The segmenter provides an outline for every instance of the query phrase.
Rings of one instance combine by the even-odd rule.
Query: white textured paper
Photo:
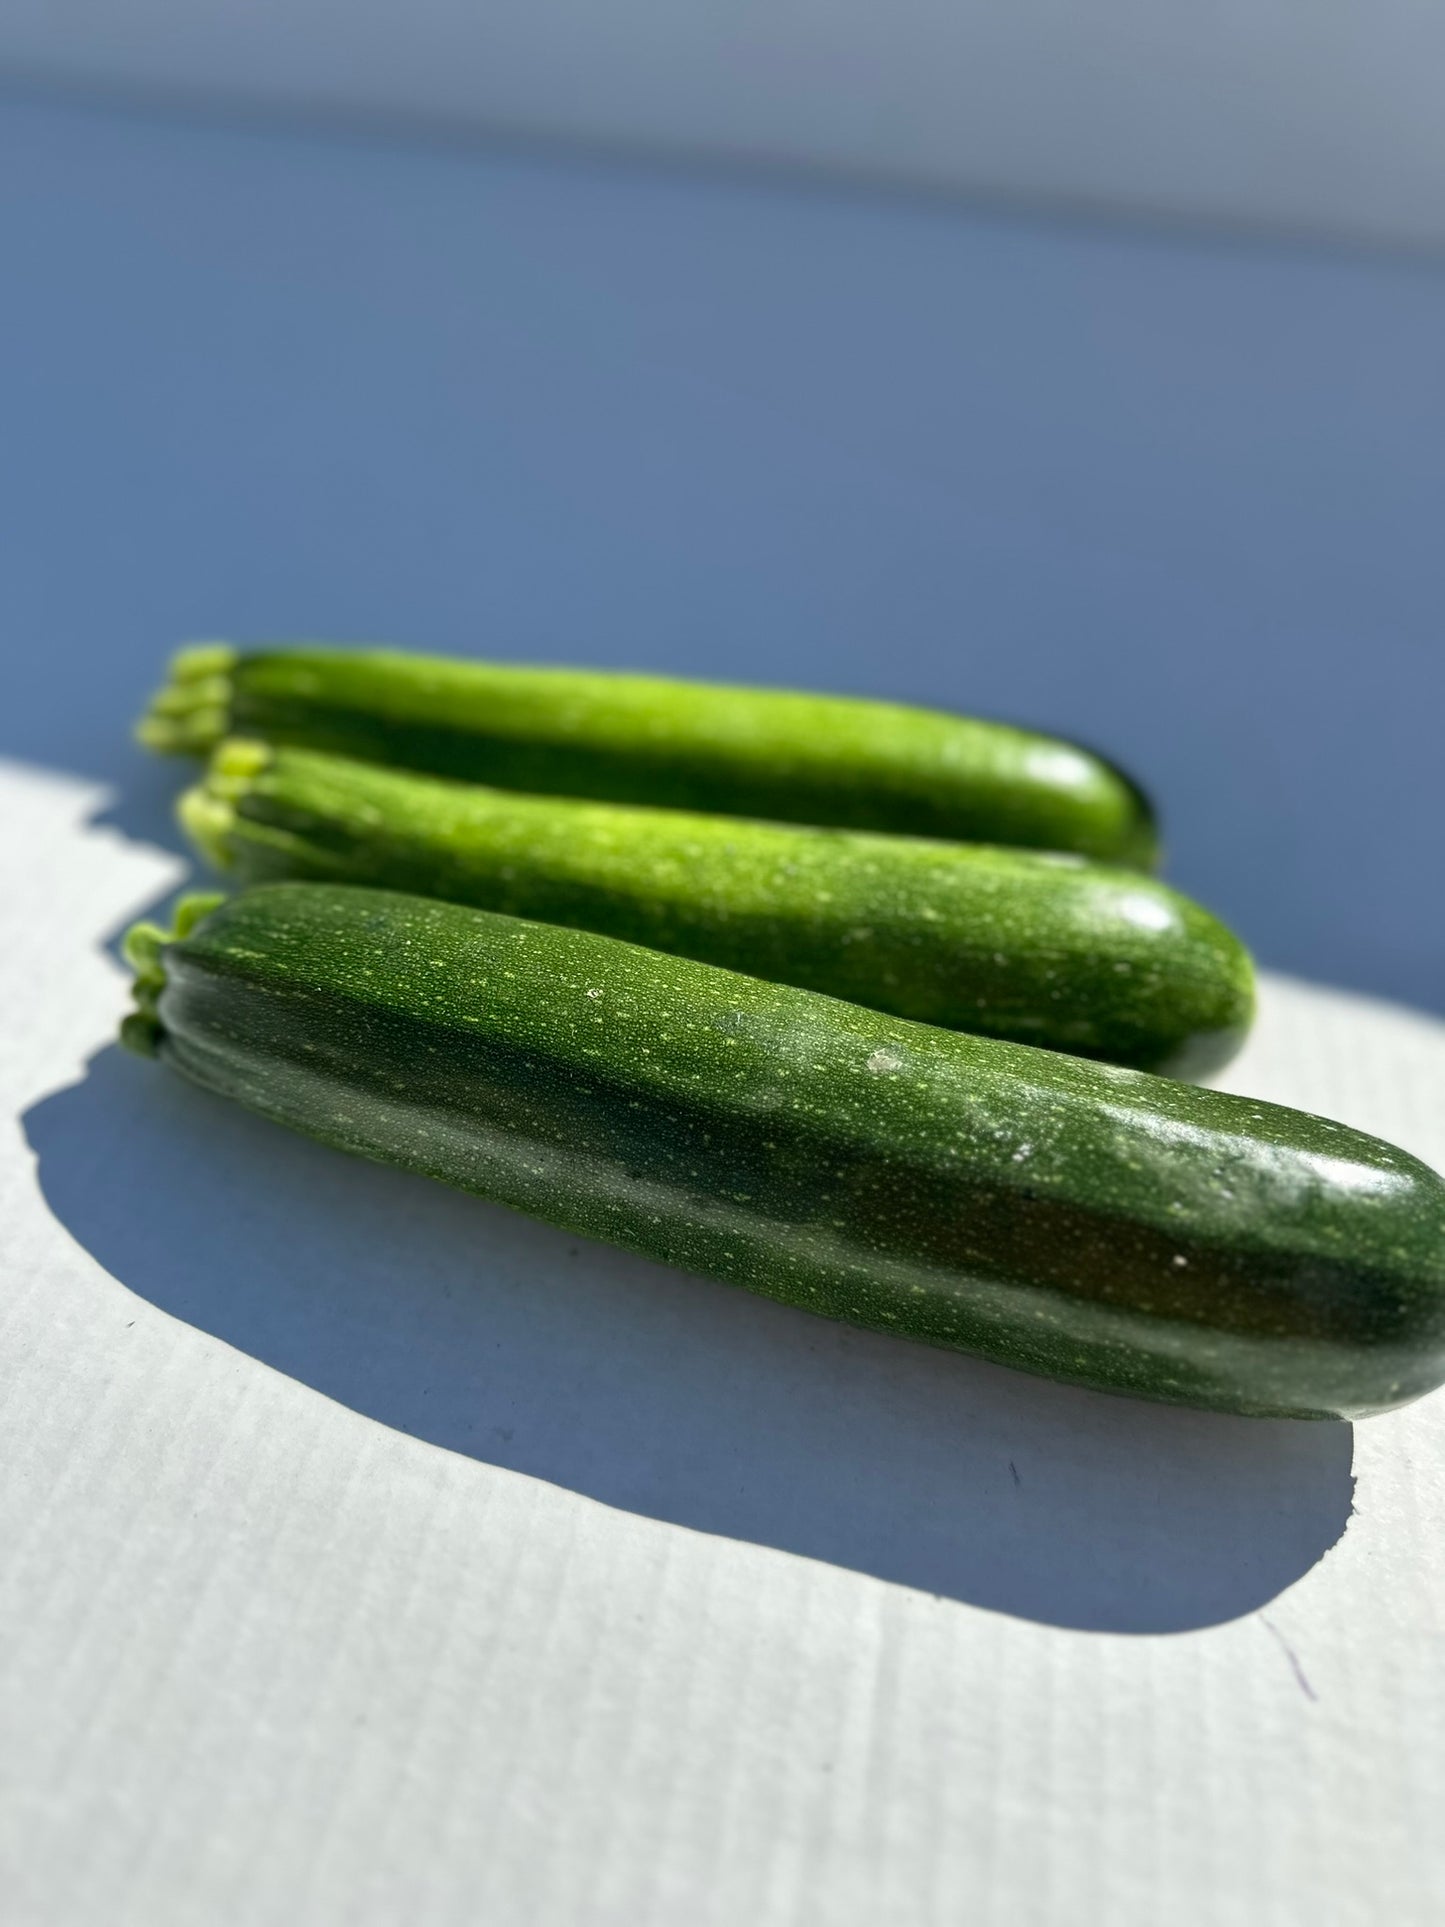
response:
[[[619,1255],[289,1137],[108,1046],[126,991],[106,941],[179,878],[177,860],[95,824],[98,791],[14,767],[2,773],[4,1082],[14,1113],[0,1168],[0,1915],[9,1927],[171,1927],[171,1923],[619,1923],[617,1927],[1090,1923],[1118,1927],[1438,1923],[1445,1904],[1445,1400],[1351,1428],[1229,1420],[1090,1395],[827,1323]],[[1255,1041],[1224,1081],[1262,1096],[1327,1111],[1445,1164],[1445,1025],[1379,1004],[1272,979]]]

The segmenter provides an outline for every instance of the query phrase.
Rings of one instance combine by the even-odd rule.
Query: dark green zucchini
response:
[[[1105,1390],[1252,1414],[1353,1418],[1404,1403],[1445,1378],[1445,1183],[1404,1152],[1340,1125],[1282,1108],[1021,1046],[949,1032],[588,933],[365,888],[278,883],[182,913],[174,940],[143,926],[128,939],[140,1007],[123,1034],[203,1085],[332,1145],[438,1178],[570,1229],[836,1317]]]
[[[142,741],[163,752],[205,753],[227,734],[249,735],[514,790],[1076,852],[1101,860],[1149,868],[1158,856],[1152,812],[1137,786],[1098,757],[1062,741],[997,724],[889,703],[721,686],[626,674],[455,661],[384,650],[281,649],[244,655],[222,644],[183,650],[138,730]]]
[[[574,925],[927,1021],[1183,1076],[1203,1075],[1227,1061],[1248,1029],[1254,994],[1249,955],[1225,927],[1184,897],[1140,874],[1067,856],[530,795],[415,775],[306,750],[232,740],[216,752],[204,784],[181,799],[181,821],[211,860],[246,883],[294,879],[363,883],[440,897],[544,921]]]

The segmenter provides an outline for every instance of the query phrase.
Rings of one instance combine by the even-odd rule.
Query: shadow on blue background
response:
[[[159,779],[128,751],[122,732],[174,643],[198,635],[359,639],[875,692],[1002,715],[1094,742],[1136,770],[1161,798],[1177,881],[1237,923],[1268,964],[1445,1009],[1445,897],[1436,887],[1445,551],[1445,267],[1007,220],[902,199],[228,128],[15,100],[0,108],[0,410],[7,458],[0,473],[0,626],[8,668],[0,751],[143,788],[136,824],[155,827]]]

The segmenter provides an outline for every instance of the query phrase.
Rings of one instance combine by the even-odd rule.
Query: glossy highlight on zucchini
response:
[[[1234,1412],[1303,1418],[1358,1417],[1408,1402],[1445,1378],[1445,1183],[1406,1152],[1343,1126],[1280,1107],[1030,1048],[951,1032],[601,936],[419,898],[347,886],[290,883],[183,907],[173,934],[142,925],[128,939],[139,1005],[123,1037],[202,1085],[328,1144],[462,1187],[562,1227],[743,1286],[801,1308],[1099,1389]]]
[[[1152,879],[1071,856],[539,796],[415,775],[313,751],[232,739],[216,751],[203,784],[183,795],[178,812],[191,838],[216,866],[246,884],[288,879],[348,882],[391,888],[599,932],[863,1003],[911,1018],[1181,1076],[1202,1076],[1225,1063],[1245,1036],[1253,1010],[1253,966],[1238,939],[1199,906]]]
[[[182,650],[137,730],[141,741],[161,752],[203,755],[227,735],[247,735],[513,790],[1064,851],[1147,869],[1157,861],[1157,837],[1151,808],[1137,786],[1101,758],[1064,741],[999,724],[886,702],[735,687],[622,673],[461,661],[394,651],[295,647],[243,653],[222,643]]]

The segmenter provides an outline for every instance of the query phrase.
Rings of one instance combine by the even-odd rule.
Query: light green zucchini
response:
[[[289,878],[379,885],[600,932],[931,1022],[1184,1076],[1203,1075],[1225,1062],[1245,1035],[1254,1005],[1251,960],[1232,933],[1197,905],[1152,879],[1075,857],[540,796],[414,775],[313,751],[232,740],[216,751],[204,783],[181,798],[180,819],[209,859],[245,884]]]
[[[227,735],[249,735],[509,789],[1065,851],[1143,868],[1156,862],[1157,840],[1152,810],[1135,784],[1097,756],[1057,739],[998,724],[885,702],[723,686],[629,674],[458,661],[390,651],[295,647],[244,654],[220,643],[182,651],[137,732],[159,751],[203,755]]]

